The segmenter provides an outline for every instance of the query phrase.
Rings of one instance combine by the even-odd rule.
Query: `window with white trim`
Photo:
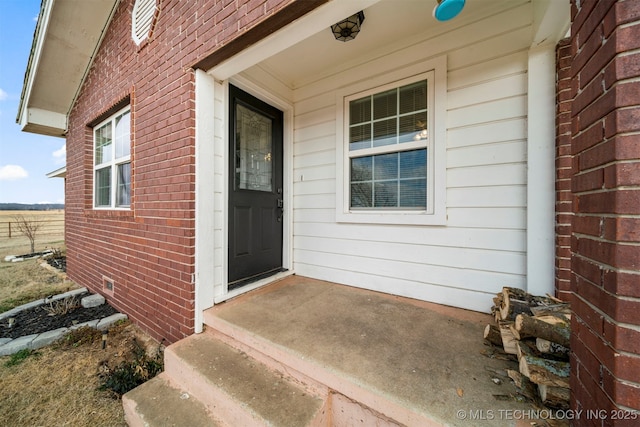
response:
[[[343,89],[337,117],[342,136],[338,140],[337,203],[336,210],[338,222],[350,222],[400,224],[442,224],[446,222],[444,198],[445,194],[444,177],[446,171],[444,155],[445,134],[443,121],[446,102],[446,56],[422,63],[425,71],[407,76],[408,72],[415,71],[418,64],[410,69],[400,69],[386,77],[379,76],[369,81],[370,85],[367,89],[367,80],[363,80],[349,88]]]
[[[131,189],[131,166],[130,107],[127,106],[94,128],[94,208],[126,209],[130,207]]]
[[[357,95],[347,98],[348,110],[348,128],[349,188],[350,198],[349,209],[354,210],[428,210],[427,183],[429,149],[428,88],[428,79],[425,78],[388,89],[383,89],[361,97]]]

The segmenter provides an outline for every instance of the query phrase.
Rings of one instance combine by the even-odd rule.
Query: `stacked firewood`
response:
[[[507,370],[508,374],[519,388],[536,389],[543,404],[552,408],[565,409],[569,407],[570,392],[569,387],[570,305],[550,296],[535,296],[516,288],[505,287],[494,299],[492,310],[496,323],[487,325],[484,332],[484,338],[492,344],[503,348],[505,352],[517,356],[519,371]]]

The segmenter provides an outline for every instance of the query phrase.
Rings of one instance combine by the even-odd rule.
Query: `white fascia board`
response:
[[[66,166],[64,166],[60,168],[46,174],[47,179],[48,178],[66,178]]]
[[[16,121],[24,129],[27,124],[27,114],[28,104],[41,57],[43,46],[50,20],[54,0],[43,0],[37,23],[28,63],[20,101]]]
[[[22,131],[43,134],[53,136],[64,137],[67,126],[67,116],[64,114],[36,108],[26,108],[26,114],[21,118],[25,121],[20,123]]]
[[[364,0],[352,1],[332,0],[304,16],[277,31],[208,71],[217,81],[223,81],[280,52],[321,31],[325,30],[333,24],[377,3],[382,0]]]

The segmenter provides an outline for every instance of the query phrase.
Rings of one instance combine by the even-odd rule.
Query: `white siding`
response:
[[[293,179],[293,253],[294,271],[298,274],[405,296],[482,311],[490,309],[492,295],[505,285],[525,287],[526,253],[527,53],[531,43],[531,8],[527,2],[466,26],[423,41],[403,50],[395,50],[337,75],[333,75],[294,90]],[[446,162],[447,221],[445,226],[417,226],[336,223],[336,165],[336,90],[353,85],[364,85],[391,72],[440,55],[447,55],[447,141]]]

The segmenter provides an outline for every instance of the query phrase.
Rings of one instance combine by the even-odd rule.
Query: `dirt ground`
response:
[[[68,336],[57,343],[38,350],[17,355],[0,357],[0,425],[20,427],[49,425],[81,427],[108,426],[126,426],[120,397],[113,392],[97,390],[107,374],[118,370],[124,362],[130,365],[140,347],[151,357],[156,356],[162,347],[128,321],[109,328],[105,348],[102,348],[102,334],[94,330],[85,333],[86,337]],[[3,261],[7,254],[17,255],[29,252],[29,240],[12,238],[10,242],[0,238],[0,312],[31,301],[78,287],[67,279],[66,275],[51,268],[39,258],[15,263]],[[52,236],[52,240],[36,242],[36,250],[41,251],[46,247],[65,248],[60,236]]]
[[[34,352],[17,365],[9,367],[11,356],[0,357],[0,425],[21,427],[51,425],[80,427],[111,426],[126,426],[121,400],[114,392],[97,390],[100,384],[100,375],[112,370],[124,362],[131,359],[136,342],[143,346],[147,346],[150,352],[157,351],[158,347],[151,341],[147,342],[139,330],[128,321],[110,329],[107,337],[106,348],[102,350],[102,341],[100,333],[90,342],[75,343],[67,339]]]

